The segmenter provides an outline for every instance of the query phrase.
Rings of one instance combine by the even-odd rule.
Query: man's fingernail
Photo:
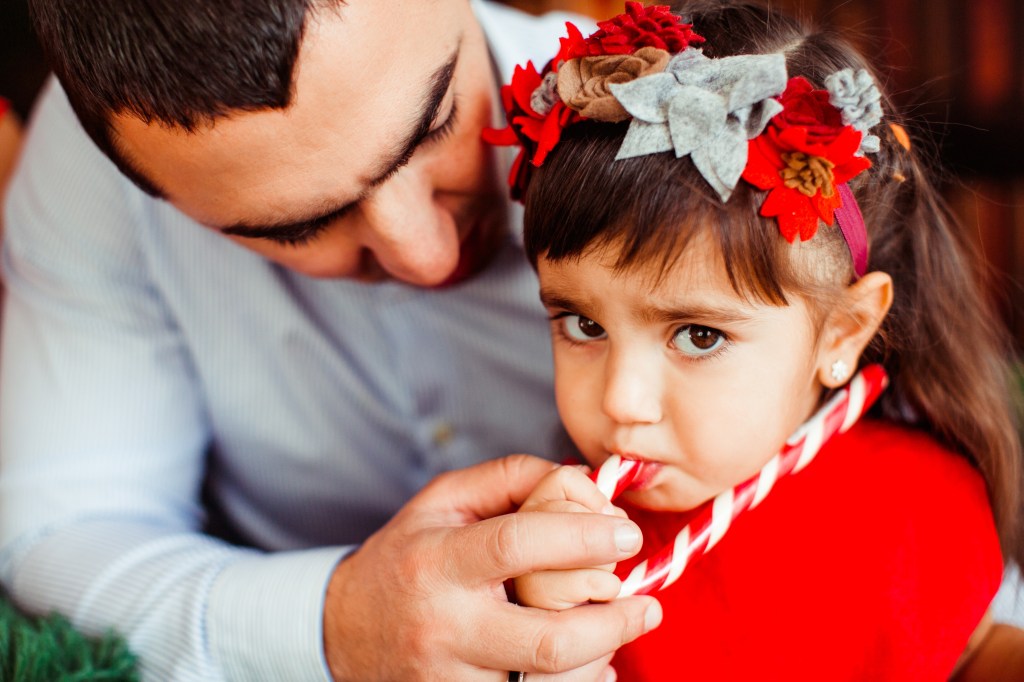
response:
[[[615,531],[615,540],[616,546],[620,551],[625,552],[635,551],[640,546],[641,540],[641,536],[637,526],[631,524],[620,524]]]
[[[648,632],[653,629],[659,626],[662,620],[663,615],[661,606],[658,601],[654,601],[648,608],[645,613],[644,620],[644,632]]]
[[[614,668],[608,667],[604,673],[603,682],[616,682],[617,678],[617,674]]]

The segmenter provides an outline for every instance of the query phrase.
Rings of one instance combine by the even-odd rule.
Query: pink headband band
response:
[[[851,253],[856,280],[862,277],[867,271],[869,249],[865,223],[857,202],[847,183],[839,184],[837,188],[842,201],[841,206],[835,210],[834,217]]]

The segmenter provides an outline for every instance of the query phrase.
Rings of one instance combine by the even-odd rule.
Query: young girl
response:
[[[490,134],[489,141],[523,146],[510,180],[515,197],[525,200],[525,246],[539,273],[542,300],[551,316],[559,413],[581,456],[595,469],[612,454],[641,461],[656,472],[644,485],[623,495],[625,512],[644,529],[645,545],[638,559],[673,539],[693,509],[757,473],[801,424],[861,367],[880,362],[891,382],[871,412],[849,431],[831,438],[807,469],[779,481],[761,504],[738,518],[720,541],[660,594],[666,616],[660,628],[620,650],[614,662],[621,679],[939,680],[949,678],[976,630],[979,637],[1006,558],[1020,563],[1021,450],[1011,408],[1005,341],[977,283],[977,264],[964,229],[951,220],[875,74],[860,54],[835,34],[816,32],[759,4],[687,3],[684,22],[665,8],[627,3],[627,11],[585,38],[571,26],[558,54],[540,73],[528,64],[503,91],[510,127]],[[555,609],[617,596],[621,582],[603,566],[523,575],[514,585],[519,603]],[[542,482],[521,511],[608,511],[607,502],[582,471],[564,466]]]

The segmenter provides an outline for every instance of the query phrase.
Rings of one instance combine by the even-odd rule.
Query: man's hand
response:
[[[642,542],[638,528],[625,518],[598,514],[543,512],[511,515],[553,465],[535,457],[513,456],[439,476],[338,567],[328,587],[324,613],[325,652],[335,680],[505,680],[509,669],[536,673],[566,673],[561,680],[599,680],[607,673],[607,665],[615,649],[661,623],[661,606],[652,597],[631,597],[604,604],[586,604],[560,612],[510,605],[502,585],[508,578],[543,570],[613,563],[637,553]]]

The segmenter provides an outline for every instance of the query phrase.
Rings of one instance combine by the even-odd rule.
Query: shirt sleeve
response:
[[[4,312],[0,383],[0,577],[19,605],[37,614],[58,610],[88,634],[115,627],[139,656],[145,680],[328,679],[322,644],[322,604],[328,578],[346,550],[340,547],[273,554],[238,548],[201,534],[204,518],[200,497],[206,454],[211,438],[202,389],[185,343],[158,289],[147,279],[147,254],[139,246],[138,231],[145,228],[152,201],[128,183],[84,135],[59,87],[51,82],[42,96],[8,200],[3,262],[8,294]]]

